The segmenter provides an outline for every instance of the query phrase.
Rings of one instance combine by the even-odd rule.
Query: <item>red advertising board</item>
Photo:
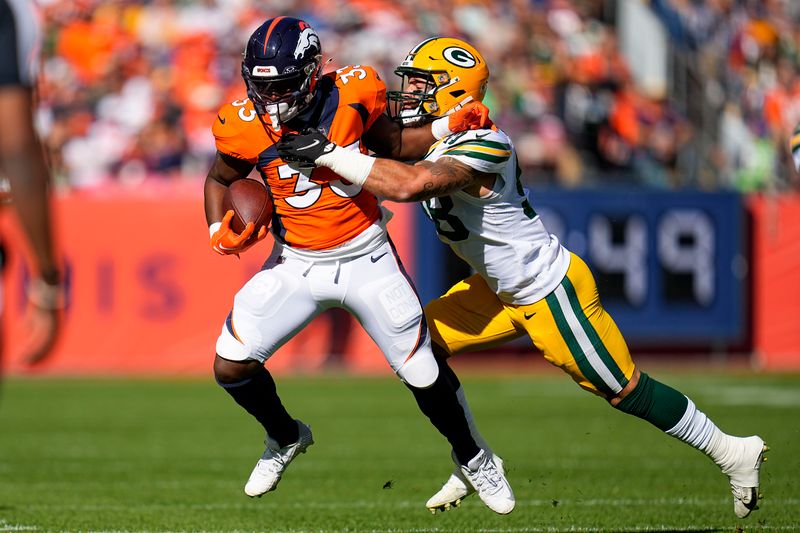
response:
[[[221,257],[211,251],[202,206],[202,181],[187,186],[162,184],[132,191],[106,190],[57,198],[54,207],[54,222],[61,255],[66,265],[68,291],[63,333],[52,357],[34,371],[39,373],[63,375],[210,375],[215,343],[236,291],[260,266],[269,253],[271,238],[253,247],[240,257]],[[271,370],[314,370],[325,364],[334,348],[342,352],[338,363],[360,371],[389,372],[388,366],[374,344],[354,321],[341,323],[341,316],[335,321],[324,314],[284,347],[270,361]],[[26,327],[23,318],[26,302],[25,287],[29,272],[22,251],[23,244],[13,216],[7,209],[2,218],[2,239],[10,255],[5,274],[5,368],[13,374],[29,371],[20,360],[20,350],[25,341]],[[390,205],[395,215],[389,227],[398,250],[410,268],[413,205]],[[345,329],[349,328],[344,345],[331,341]]]
[[[749,207],[753,216],[753,328],[754,348],[759,365],[772,370],[800,370],[800,194],[773,196],[755,196],[749,199]]]

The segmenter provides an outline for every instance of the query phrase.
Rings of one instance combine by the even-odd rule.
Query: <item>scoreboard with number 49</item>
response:
[[[591,190],[573,191],[532,190],[528,193],[532,204],[547,226],[568,248],[585,259],[596,276],[603,305],[612,315],[629,341],[642,344],[663,346],[736,344],[746,336],[746,280],[749,268],[745,211],[740,196],[733,193],[666,192],[610,189],[602,191]],[[446,259],[440,272],[419,276],[418,284],[424,299],[439,295],[454,282],[454,270]],[[433,246],[443,246],[425,237],[418,239],[419,245],[429,250],[416,256],[427,258],[427,265],[416,268],[419,275],[424,268],[431,268],[430,255],[443,254],[441,250],[432,253]],[[426,220],[419,220],[418,224],[431,224]]]

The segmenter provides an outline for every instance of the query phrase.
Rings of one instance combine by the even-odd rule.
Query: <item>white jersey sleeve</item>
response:
[[[441,152],[440,157],[451,157],[481,172],[502,174],[512,154],[512,146],[507,136],[502,131],[482,130],[467,131],[462,135],[455,135],[448,138],[447,147]]]

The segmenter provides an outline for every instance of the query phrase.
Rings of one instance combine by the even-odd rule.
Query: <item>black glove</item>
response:
[[[291,133],[283,135],[276,145],[277,152],[284,161],[289,162],[297,162],[304,166],[316,166],[316,160],[324,154],[332,151],[337,145],[328,140],[324,134],[316,130],[311,129],[307,129],[298,134]]]

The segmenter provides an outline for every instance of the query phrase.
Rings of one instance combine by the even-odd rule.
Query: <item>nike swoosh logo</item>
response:
[[[226,122],[226,119],[218,115],[218,118],[222,125],[223,123],[223,126]]]
[[[488,133],[482,135],[478,134],[475,135],[476,138],[479,139],[486,137],[490,134]]]
[[[379,260],[384,256],[388,254],[388,252],[385,252],[377,256],[371,256],[370,259],[372,263],[376,263]]]
[[[296,150],[306,150],[312,148],[320,143],[319,139],[315,139],[313,143],[303,147],[300,147]]]
[[[536,316],[536,312],[532,312],[532,313],[525,312],[524,315],[525,319],[527,320],[531,319],[535,314]]]

